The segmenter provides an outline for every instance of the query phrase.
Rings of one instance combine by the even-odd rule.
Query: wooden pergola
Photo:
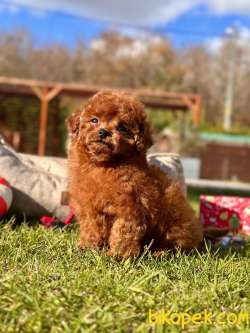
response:
[[[82,84],[70,83],[51,82],[14,78],[0,77],[0,94],[26,96],[37,96],[39,99],[41,104],[40,111],[40,125],[39,130],[38,153],[40,155],[44,155],[45,153],[48,116],[48,106],[50,101],[58,95],[63,95],[87,98],[91,96],[100,90],[106,90],[110,88],[105,87],[86,85]],[[160,108],[169,111],[176,111],[178,110],[183,112],[192,111],[192,119],[195,126],[198,126],[200,122],[201,106],[201,97],[197,94],[169,92],[149,89],[122,89],[122,90],[128,93],[133,94],[139,98],[145,105],[154,108]]]

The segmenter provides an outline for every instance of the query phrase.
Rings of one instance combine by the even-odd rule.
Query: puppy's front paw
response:
[[[87,238],[80,238],[80,240],[78,242],[78,247],[83,250],[84,249],[100,249],[103,245],[103,241],[101,237],[92,237],[94,236]]]
[[[84,245],[83,241],[81,240],[80,239],[77,243],[78,248],[82,250],[86,248]]]
[[[110,248],[108,252],[108,256],[109,255],[113,257],[119,258],[128,257],[133,257],[135,258],[139,256],[141,252],[141,248],[138,246],[139,247],[127,248],[129,249],[114,248]]]

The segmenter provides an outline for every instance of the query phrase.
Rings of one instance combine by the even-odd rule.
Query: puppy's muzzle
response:
[[[104,139],[109,136],[112,136],[112,134],[108,131],[105,129],[103,128],[99,130],[99,135],[100,139]]]

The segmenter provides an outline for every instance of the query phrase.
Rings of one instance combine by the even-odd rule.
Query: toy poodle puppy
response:
[[[71,202],[80,225],[80,240],[79,244],[81,248],[101,248],[107,245],[110,255],[119,257],[138,256],[150,243],[150,250],[156,254],[161,253],[165,250],[178,248],[188,250],[198,246],[203,239],[202,228],[192,209],[186,200],[178,184],[169,179],[160,169],[148,165],[146,158],[146,152],[152,143],[149,124],[146,118],[143,104],[133,96],[114,91],[101,91],[92,97],[83,109],[72,114],[67,121],[70,138],[69,151],[69,164],[70,192]]]

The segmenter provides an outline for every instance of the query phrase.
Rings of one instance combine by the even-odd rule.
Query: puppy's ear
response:
[[[81,112],[83,111],[78,110],[73,113],[66,119],[66,123],[68,130],[69,134],[76,137],[78,135],[79,131],[80,124],[80,120]]]
[[[137,147],[138,152],[142,153],[146,153],[148,149],[152,146],[153,143],[151,126],[146,118],[146,115],[145,115],[139,124],[138,132],[135,136],[136,147]]]

